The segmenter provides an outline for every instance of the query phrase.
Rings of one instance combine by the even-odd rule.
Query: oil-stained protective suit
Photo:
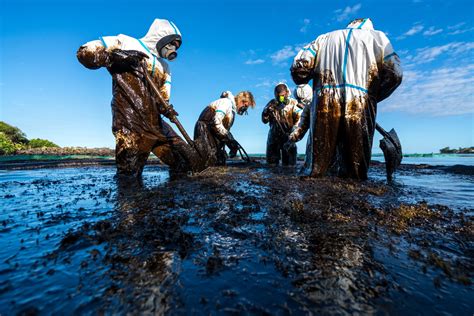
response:
[[[170,20],[155,19],[148,32],[143,38],[138,39],[124,35],[102,37],[98,40],[89,42],[79,48],[77,55],[78,60],[86,67],[92,69],[106,67],[113,79],[113,98],[111,103],[113,119],[112,130],[116,140],[116,154],[117,174],[140,176],[151,150],[164,163],[170,166],[170,170],[179,172],[202,169],[195,151],[177,135],[170,125],[163,121],[161,114],[168,116],[173,113],[166,112],[158,102],[144,76],[138,55],[149,57],[144,58],[148,72],[159,89],[164,99],[169,100],[171,84],[171,75],[168,65],[161,56],[157,49],[171,39],[181,39],[181,35],[178,29]]]
[[[283,148],[283,145],[288,141],[288,137],[294,128],[298,125],[304,105],[293,98],[290,97],[290,91],[287,85],[280,83],[274,89],[275,99],[271,100],[265,107],[262,113],[262,122],[265,124],[269,123],[270,127],[267,140],[266,155],[267,164],[278,164],[281,158],[282,162],[282,165],[296,165],[297,151],[296,145],[289,148]],[[283,84],[286,88],[288,96],[282,103],[278,98],[277,87]]]
[[[208,160],[206,164],[210,166],[215,165],[226,165],[227,154],[225,150],[226,144],[231,150],[231,157],[236,155],[238,148],[230,131],[234,121],[236,113],[236,107],[234,95],[229,91],[222,92],[221,98],[210,103],[201,113],[197,122],[196,123],[194,133],[194,139],[207,139],[207,146],[210,150],[207,156]]]
[[[291,69],[292,78],[296,84],[304,84],[313,78],[314,100],[311,107],[306,107],[299,125],[290,136],[290,141],[298,141],[309,127],[310,130],[305,162],[302,173],[309,176],[321,176],[331,174],[358,179],[366,179],[370,161],[376,114],[377,103],[388,97],[401,84],[402,74],[399,57],[394,51],[390,42],[384,33],[374,30],[370,19],[359,19],[350,23],[346,29],[338,30],[322,35],[301,50],[294,59]]]

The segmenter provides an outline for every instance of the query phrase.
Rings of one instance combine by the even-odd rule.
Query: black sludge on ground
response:
[[[68,311],[78,313],[233,313],[242,312],[264,314],[316,313],[333,314],[374,313],[472,313],[473,233],[472,209],[449,207],[430,202],[430,193],[421,187],[415,188],[399,183],[385,185],[383,165],[373,166],[369,181],[363,182],[333,178],[315,179],[299,179],[292,168],[268,168],[264,165],[252,164],[209,169],[197,176],[169,180],[165,168],[147,167],[143,183],[118,183],[113,177],[113,168],[85,168],[53,170],[58,176],[11,180],[0,184],[0,196],[11,195],[2,202],[10,211],[1,213],[3,224],[0,234],[7,241],[1,256],[0,310],[6,314],[26,312],[43,313]],[[420,170],[405,168],[400,177],[415,176]],[[444,176],[444,170],[426,170],[426,176]]]

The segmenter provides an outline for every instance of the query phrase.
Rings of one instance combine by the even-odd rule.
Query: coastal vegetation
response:
[[[48,140],[37,138],[29,140],[24,132],[18,128],[10,125],[0,120],[0,155],[11,155],[23,150],[28,150],[38,148],[59,148],[58,145]]]
[[[474,154],[474,147],[470,147],[455,149],[450,149],[450,147],[445,147],[441,149],[440,148],[440,153],[445,154]]]

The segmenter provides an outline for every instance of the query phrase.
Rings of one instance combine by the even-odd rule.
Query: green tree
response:
[[[0,132],[4,134],[10,141],[14,143],[27,144],[28,140],[25,134],[18,128],[10,125],[2,121],[0,121]]]
[[[0,155],[9,155],[15,153],[16,149],[17,149],[15,145],[4,132],[0,132]]]
[[[32,148],[51,147],[59,147],[58,145],[48,140],[36,138],[37,139],[31,139],[28,144],[29,147]]]

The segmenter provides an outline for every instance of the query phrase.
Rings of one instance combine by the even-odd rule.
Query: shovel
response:
[[[159,102],[163,105],[165,109],[170,110],[171,106],[162,96],[158,88],[152,79],[147,70],[146,63],[142,63],[143,73],[146,79],[153,91],[155,95]],[[191,145],[198,154],[198,155],[202,157],[201,153],[197,147],[195,143],[190,137],[178,119],[176,115],[172,117],[171,116],[170,121],[174,123],[185,139],[188,144]]]
[[[400,164],[402,159],[402,150],[400,141],[397,134],[393,128],[387,133],[380,125],[376,123],[376,130],[384,137],[380,142],[380,147],[384,154],[385,161],[386,167],[387,181],[391,182],[393,178],[392,176],[394,172]]]

